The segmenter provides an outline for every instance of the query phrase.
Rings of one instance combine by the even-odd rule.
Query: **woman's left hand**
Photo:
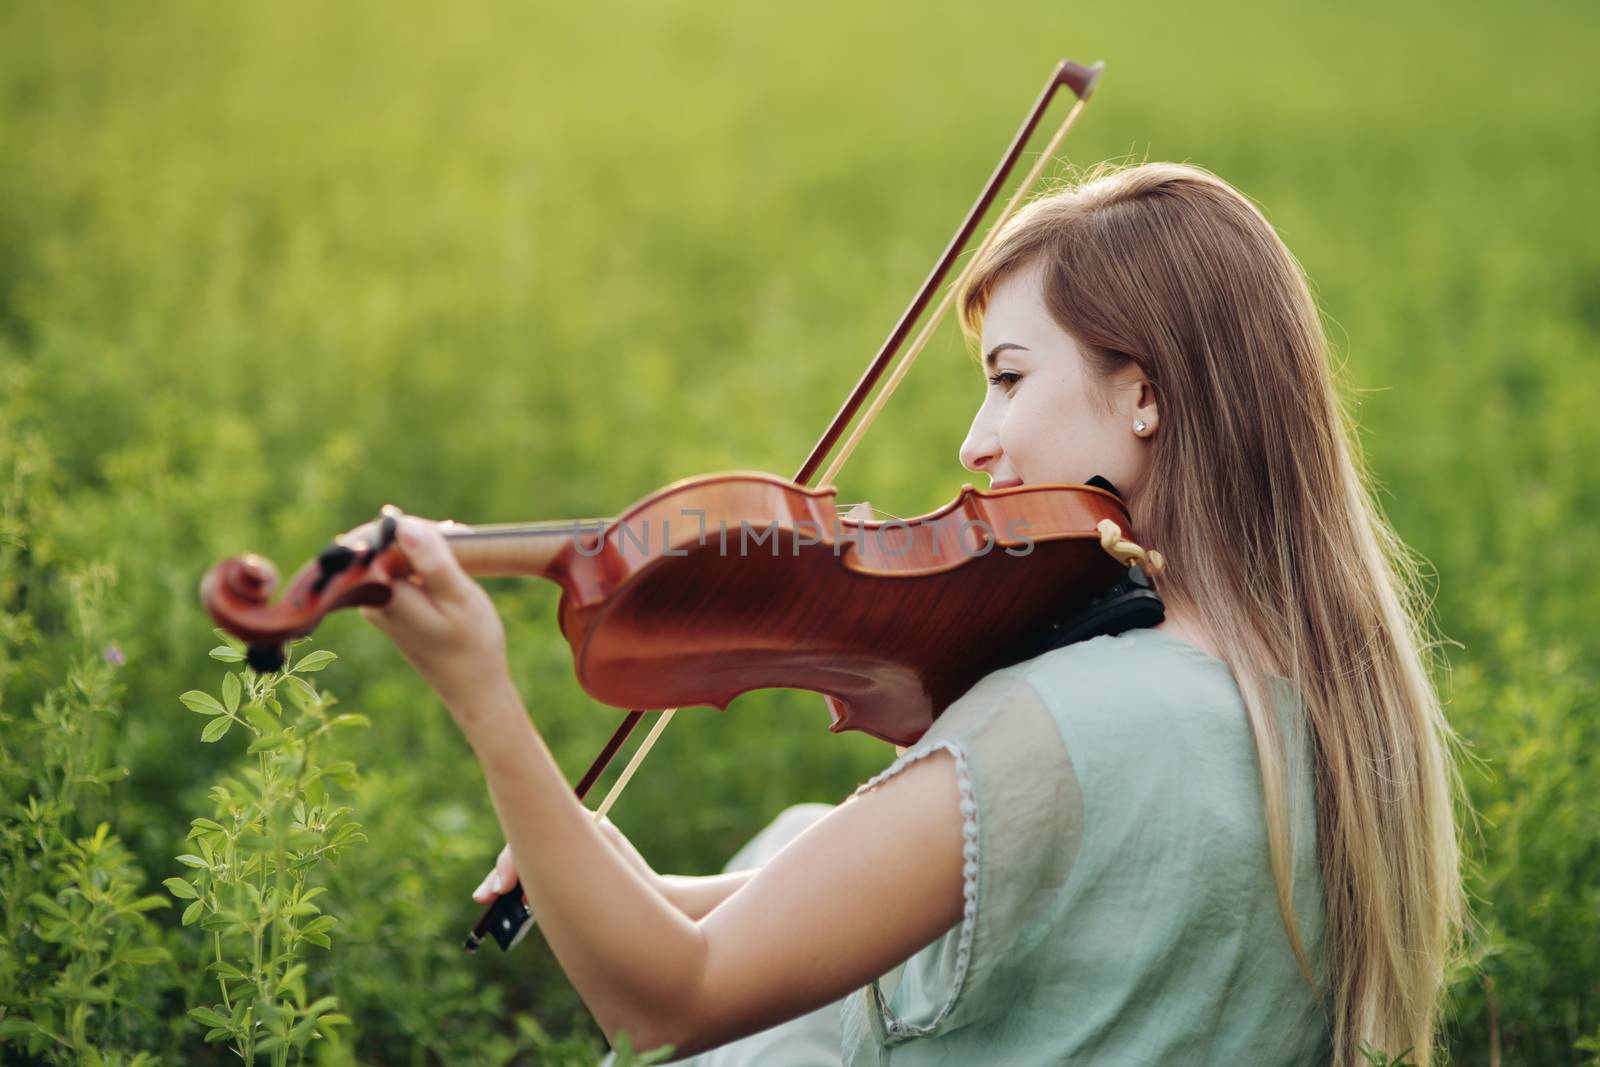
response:
[[[394,583],[391,600],[383,607],[361,607],[361,615],[388,636],[408,661],[445,702],[460,723],[482,703],[481,698],[510,683],[503,625],[487,592],[464,571],[445,540],[439,524],[413,516],[399,516],[396,540],[414,572],[410,579]]]

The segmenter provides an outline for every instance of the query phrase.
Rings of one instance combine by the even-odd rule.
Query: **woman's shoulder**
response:
[[[938,718],[926,739],[937,740],[991,729],[1004,721],[1045,714],[1061,725],[1066,718],[1113,719],[1124,731],[1142,722],[1159,729],[1177,707],[1187,708],[1189,715],[1233,716],[1243,709],[1231,669],[1222,661],[1181,638],[1160,630],[1138,629],[1115,635],[1102,635],[1058,648],[986,675]]]
[[[1058,648],[996,673],[1028,685],[1047,701],[1068,700],[1081,707],[1105,700],[1120,707],[1147,706],[1176,697],[1190,703],[1200,701],[1232,703],[1238,694],[1232,670],[1225,662],[1180,637],[1161,630],[1141,628],[1114,635],[1102,635]]]

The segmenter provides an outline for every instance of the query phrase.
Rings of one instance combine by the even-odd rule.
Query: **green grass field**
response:
[[[610,514],[672,478],[734,467],[792,474],[944,245],[1057,59],[1106,60],[1103,86],[1064,151],[1074,166],[1109,158],[1187,160],[1215,170],[1258,202],[1314,279],[1388,515],[1428,563],[1452,671],[1439,679],[1453,720],[1485,764],[1467,772],[1478,966],[1455,983],[1448,1047],[1462,1065],[1600,1063],[1577,1044],[1600,1033],[1600,659],[1589,618],[1600,606],[1600,364],[1600,72],[1600,8],[1591,5],[947,4],[610,4],[72,5],[12,0],[0,9],[0,597],[7,621],[0,670],[0,902],[10,914],[0,952],[0,1005],[15,1019],[87,1002],[82,1039],[29,1046],[0,1020],[0,1059],[78,1064],[82,1047],[159,1053],[166,1063],[233,1062],[184,1012],[204,1000],[206,937],[168,908],[141,915],[143,936],[167,950],[120,1013],[78,984],[39,985],[73,954],[29,931],[18,892],[43,884],[55,846],[29,830],[28,797],[66,798],[52,826],[64,842],[108,821],[149,894],[175,874],[188,820],[212,813],[207,789],[253,760],[237,735],[206,745],[177,694],[221,683],[195,585],[214,559],[254,548],[290,569],[388,501],[420,514],[486,522]],[[540,939],[464,962],[455,942],[478,914],[468,896],[502,844],[476,765],[442,708],[382,637],[345,612],[317,634],[341,659],[319,679],[373,726],[339,745],[361,772],[348,798],[370,838],[319,875],[339,929],[307,958],[312,994],[336,993],[351,1021],[324,1063],[593,1062],[604,1043]],[[659,870],[708,874],[785,805],[840,798],[891,755],[867,737],[830,735],[815,695],[770,692],[679,717],[612,815]],[[840,497],[907,515],[932,510],[971,478],[955,460],[981,383],[948,324],[840,480]],[[576,686],[548,587],[494,582],[529,711],[574,779],[617,722]],[[93,700],[80,675],[111,642],[127,660]],[[104,790],[72,774],[62,737],[106,770]]]

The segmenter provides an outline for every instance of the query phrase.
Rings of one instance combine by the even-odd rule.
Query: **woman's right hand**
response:
[[[672,895],[663,879],[653,869],[627,838],[606,817],[598,819],[597,825],[606,841],[632,866],[641,873],[650,885],[670,900]],[[508,844],[499,855],[496,865],[472,894],[474,900],[482,904],[492,903],[495,898],[511,889],[520,881]]]

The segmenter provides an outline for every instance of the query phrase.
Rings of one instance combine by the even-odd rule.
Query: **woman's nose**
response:
[[[992,434],[980,434],[975,431],[968,435],[960,450],[960,460],[965,468],[975,473],[986,473],[996,464],[1001,452],[998,442]]]

